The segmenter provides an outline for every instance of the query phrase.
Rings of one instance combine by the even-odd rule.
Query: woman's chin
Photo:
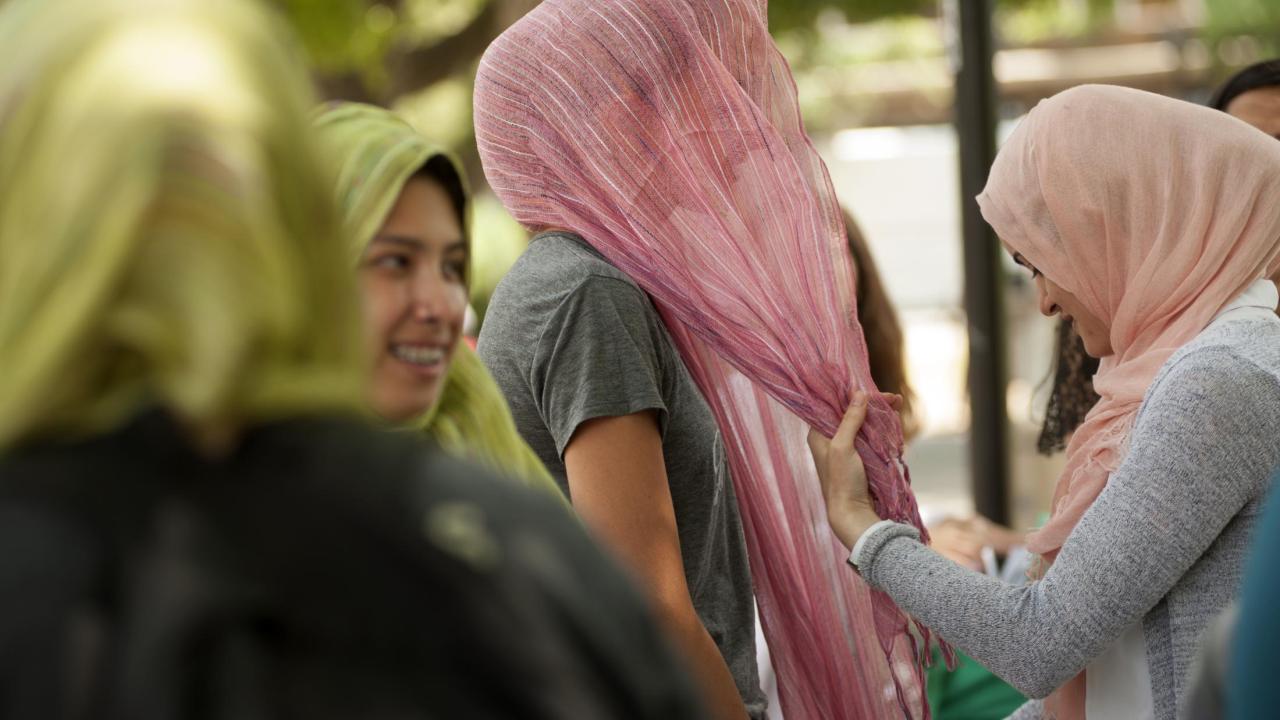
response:
[[[439,396],[441,382],[434,382],[425,387],[420,384],[415,387],[405,387],[399,384],[378,389],[373,400],[373,406],[376,413],[389,423],[398,424],[408,423],[424,415],[434,406]]]

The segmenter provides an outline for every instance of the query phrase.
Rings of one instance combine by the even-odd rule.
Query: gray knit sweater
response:
[[[1280,322],[1275,317],[1218,322],[1173,355],[1153,379],[1131,433],[1129,454],[1063,546],[1044,579],[1027,585],[1008,585],[954,564],[916,541],[913,528],[889,524],[868,536],[860,553],[860,570],[869,583],[887,592],[904,609],[1030,697],[1041,699],[1085,668],[1130,627],[1142,619],[1156,719],[1177,718],[1202,631],[1235,595],[1251,529],[1272,472],[1280,465]],[[1021,720],[1041,717],[1039,701],[1034,701],[1014,715]]]

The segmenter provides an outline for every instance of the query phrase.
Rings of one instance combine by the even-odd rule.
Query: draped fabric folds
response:
[[[444,162],[453,172],[445,191],[455,204],[469,247],[471,242],[470,195],[460,163],[388,109],[357,103],[339,103],[326,107],[314,120],[336,172],[335,196],[342,213],[349,255],[353,261],[359,258],[384,222],[409,179],[431,162]],[[437,403],[411,425],[436,440],[449,454],[477,461],[529,485],[565,499],[546,468],[520,436],[501,390],[466,342],[458,342]]]
[[[782,705],[788,719],[927,716],[916,644],[905,617],[886,596],[870,590],[844,562],[846,553],[831,534],[805,437],[809,424],[831,435],[855,389],[872,387],[865,345],[856,318],[851,265],[840,210],[825,167],[803,130],[790,71],[768,34],[764,0],[546,0],[492,44],[480,64],[475,95],[476,136],[490,185],[517,219],[529,229],[568,229],[581,235],[650,294],[721,427],[740,501],[760,612],[779,680]],[[874,392],[868,420],[858,442],[879,514],[923,528],[903,465],[899,416]]]
[[[170,411],[197,437],[223,436],[246,423],[316,411],[359,410],[361,368],[354,286],[345,263],[326,175],[306,120],[313,100],[300,56],[281,47],[282,26],[251,2],[186,0],[16,0],[0,7],[0,12],[0,211],[0,449],[29,440],[105,433],[151,407]]]

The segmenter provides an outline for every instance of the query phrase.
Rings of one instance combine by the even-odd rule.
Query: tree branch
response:
[[[449,77],[480,56],[491,41],[506,28],[498,26],[500,0],[490,0],[479,14],[461,31],[429,46],[406,49],[394,49],[390,54],[387,62],[390,79],[388,94],[393,98],[422,89]]]
[[[340,75],[321,75],[316,77],[317,90],[321,98],[328,100],[339,100],[379,104],[376,99],[371,95],[358,73],[345,73]]]
[[[322,96],[329,99],[357,100],[387,105],[400,96],[420,90],[454,75],[475,61],[494,38],[535,6],[539,0],[490,0],[476,17],[457,33],[426,47],[396,47],[389,52],[385,61],[389,81],[384,89],[375,91],[368,88],[357,71],[321,77],[318,82]]]

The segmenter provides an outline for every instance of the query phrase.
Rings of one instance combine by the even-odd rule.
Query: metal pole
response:
[[[997,90],[993,72],[994,43],[991,23],[993,0],[947,0],[946,9],[952,31],[952,61],[955,71],[955,113],[959,151],[964,260],[964,299],[968,325],[969,349],[968,383],[971,412],[970,472],[976,511],[995,521],[1008,524],[1009,518],[1005,340],[999,244],[982,216],[974,198],[983,188],[996,151],[996,108]]]

